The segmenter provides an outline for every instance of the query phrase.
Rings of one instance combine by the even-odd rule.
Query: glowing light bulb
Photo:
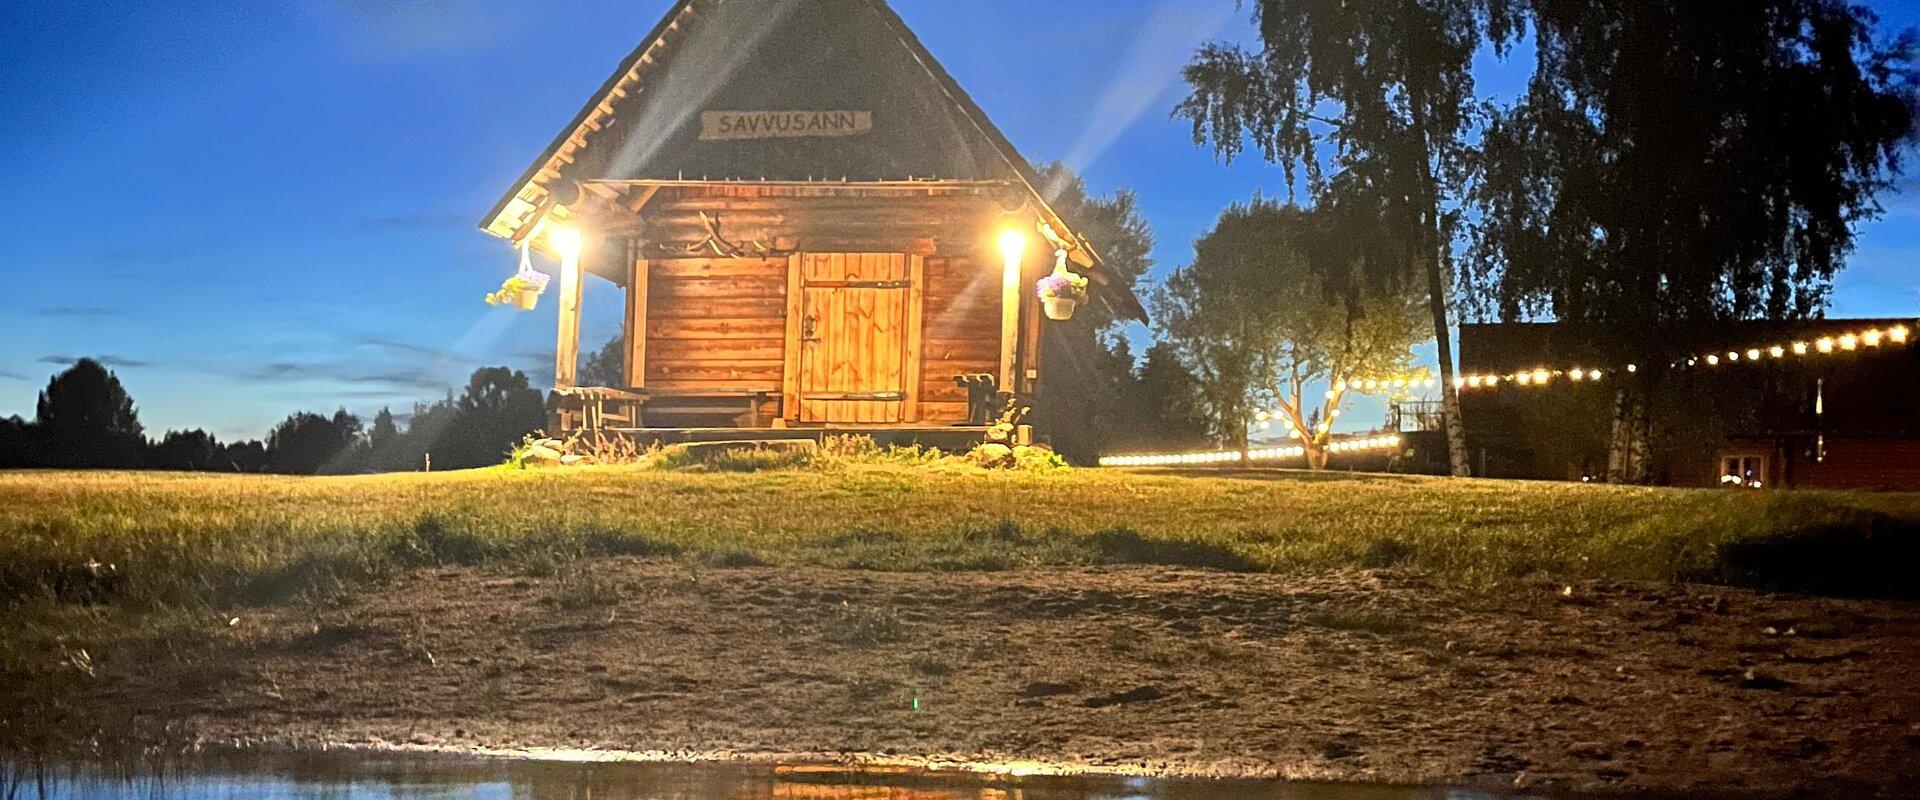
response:
[[[1794,342],[1791,346],[1792,351],[1795,355],[1799,355],[1803,356],[1807,354],[1809,350],[1809,345],[1805,342]]]
[[[1021,230],[1009,228],[1000,234],[998,244],[1004,259],[1010,262],[1019,260],[1027,249],[1027,237]]]
[[[1532,374],[1533,379],[1536,384],[1544,384],[1548,382],[1550,378],[1550,373],[1544,369],[1536,369]]]
[[[549,243],[561,258],[568,258],[577,257],[580,251],[582,236],[579,229],[571,226],[557,226],[548,231],[547,236]]]
[[[1774,358],[1782,358],[1785,354],[1785,348],[1778,345],[1776,345],[1769,348],[1769,355]]]
[[[1908,341],[1910,330],[1905,326],[1896,326],[1887,332],[1889,340],[1897,344],[1902,344]]]
[[[1815,346],[1820,353],[1829,354],[1833,352],[1835,348],[1835,340],[1829,337],[1824,337],[1816,341]]]
[[[1720,362],[1720,357],[1716,355],[1708,355],[1706,358],[1706,363],[1710,366],[1717,366]]]
[[[1857,348],[1859,341],[1858,337],[1850,333],[1844,335],[1839,338],[1839,344],[1842,350],[1851,351]]]
[[[1879,347],[1883,338],[1882,332],[1877,329],[1872,329],[1865,332],[1861,335],[1861,342],[1869,347]]]
[[[1746,351],[1745,355],[1748,360],[1759,360],[1761,352],[1759,349],[1755,348]]]
[[[1574,367],[1576,368],[1571,369],[1568,374],[1570,379],[1575,382],[1581,382],[1585,380],[1586,374],[1582,368]]]

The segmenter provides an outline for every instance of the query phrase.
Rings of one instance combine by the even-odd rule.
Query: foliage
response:
[[[1326,212],[1309,212],[1266,200],[1228,208],[1213,230],[1196,242],[1194,263],[1175,271],[1155,300],[1167,344],[1200,379],[1200,391],[1217,431],[1232,446],[1245,448],[1248,428],[1267,399],[1276,402],[1288,423],[1301,433],[1313,468],[1324,466],[1333,417],[1339,412],[1349,380],[1402,380],[1409,374],[1413,345],[1424,339],[1417,300],[1408,293],[1364,293],[1345,302],[1330,299],[1327,283],[1345,270],[1352,252],[1327,241]],[[1315,409],[1304,393],[1309,385],[1333,387]]]
[[[784,447],[772,446],[691,448],[685,445],[674,445],[662,449],[651,461],[651,466],[658,469],[702,472],[743,473],[803,469],[814,465],[818,454],[812,447]]]
[[[1757,0],[1728,7],[1677,0],[1576,1],[1534,6],[1535,63],[1529,88],[1513,106],[1493,110],[1472,200],[1485,215],[1473,228],[1469,278],[1483,315],[1514,319],[1546,313],[1559,320],[1607,323],[1616,357],[1650,359],[1691,347],[1684,324],[1732,318],[1801,318],[1823,309],[1831,280],[1853,243],[1852,224],[1879,211],[1873,199],[1898,169],[1900,152],[1911,140],[1914,83],[1912,35],[1878,46],[1873,40],[1871,11],[1824,0]]]
[[[625,357],[625,336],[618,333],[599,349],[586,355],[577,376],[578,384],[582,386],[623,388],[627,385],[624,372]]]
[[[1395,295],[1424,279],[1440,363],[1452,472],[1467,473],[1464,437],[1459,426],[1448,319],[1450,258],[1463,208],[1457,188],[1464,185],[1472,151],[1473,60],[1485,46],[1501,57],[1522,31],[1527,4],[1514,0],[1423,0],[1358,4],[1337,0],[1257,0],[1251,4],[1261,46],[1258,52],[1219,42],[1204,46],[1184,74],[1193,91],[1176,111],[1192,122],[1195,139],[1230,161],[1252,143],[1268,161],[1283,165],[1290,193],[1302,177],[1317,207],[1356,209],[1363,224],[1380,235],[1358,240],[1386,246],[1363,248],[1352,270],[1329,276],[1329,289],[1340,296]]]
[[[146,443],[135,405],[115,374],[93,359],[84,358],[52,378],[37,399],[31,458],[33,465],[55,467],[88,467],[137,466]]]
[[[305,412],[295,413],[275,427],[266,440],[266,471],[284,474],[345,474],[358,471],[358,459],[363,455],[365,446],[360,419],[341,408],[331,417]]]
[[[221,471],[227,467],[222,461],[223,448],[218,441],[204,430],[168,431],[161,441],[153,446],[148,456],[148,466],[157,469],[195,471]]]
[[[1088,281],[1087,277],[1068,272],[1056,272],[1040,279],[1036,286],[1037,295],[1043,300],[1069,300],[1079,303],[1086,303],[1088,296]]]

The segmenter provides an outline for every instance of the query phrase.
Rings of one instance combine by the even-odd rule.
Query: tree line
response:
[[[501,366],[476,369],[462,392],[431,403],[415,403],[404,426],[388,407],[376,413],[370,424],[343,409],[327,414],[302,411],[290,415],[259,440],[223,442],[202,429],[168,431],[157,439],[148,437],[134,401],[114,372],[92,359],[83,359],[53,377],[38,398],[34,419],[0,418],[0,468],[146,469],[291,474],[347,474],[484,467],[502,463],[509,448],[547,423],[544,402],[525,374]]]

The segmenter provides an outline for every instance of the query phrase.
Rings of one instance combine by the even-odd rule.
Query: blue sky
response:
[[[515,314],[480,301],[513,267],[513,253],[473,225],[669,6],[669,0],[591,0],[561,4],[515,0],[295,0],[269,3],[141,2],[105,10],[97,3],[41,0],[0,18],[0,216],[11,223],[0,253],[0,415],[32,415],[35,392],[73,356],[105,357],[135,396],[150,431],[204,426],[224,438],[257,437],[294,409],[371,411],[439,396],[479,365],[505,363],[550,378],[553,313]],[[1245,37],[1247,24],[1232,0],[893,0],[897,9],[1019,147],[1033,160],[1066,159],[1100,192],[1131,185],[1158,235],[1161,271],[1186,261],[1192,242],[1228,202],[1282,190],[1278,169],[1251,160],[1219,165],[1168,112],[1182,93],[1176,71],[1203,39]],[[1886,218],[1866,226],[1831,312],[1836,316],[1913,315],[1920,304],[1920,192],[1888,198]],[[588,286],[586,343],[597,346],[616,332],[617,289],[597,280]],[[1920,0],[1873,3],[1891,28],[1920,24]],[[1378,415],[1354,412],[1341,421],[1362,428]],[[1513,75],[1495,66],[1484,80],[1495,88]]]

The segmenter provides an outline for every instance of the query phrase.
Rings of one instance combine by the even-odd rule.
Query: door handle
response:
[[[814,342],[819,340],[816,334],[817,320],[815,316],[811,314],[806,314],[802,320],[802,325],[801,338],[803,342]]]

